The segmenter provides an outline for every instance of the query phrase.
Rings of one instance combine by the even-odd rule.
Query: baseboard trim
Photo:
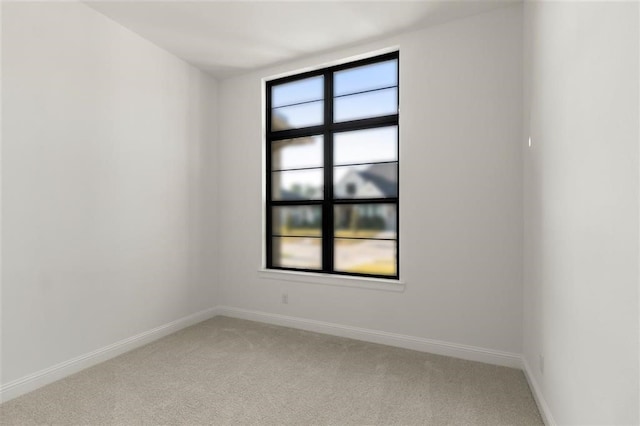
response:
[[[85,369],[166,336],[187,327],[216,316],[217,308],[210,308],[179,319],[96,350],[34,373],[0,386],[0,403],[15,398]]]
[[[343,337],[364,341],[409,349],[468,360],[520,369],[522,368],[522,360],[520,354],[497,351],[489,349],[423,338],[337,324],[295,317],[225,306],[216,307],[216,314],[242,319],[250,320]]]
[[[219,306],[195,313],[91,352],[34,373],[0,386],[0,402],[7,401],[127,352],[190,326],[219,315],[305,330],[374,343],[398,347],[473,361],[514,368],[523,369],[545,422],[549,426],[556,425],[525,360],[518,354],[493,350],[484,348],[375,330],[349,326],[302,318],[225,306]]]
[[[546,426],[557,426],[555,419],[554,419],[543,395],[541,389],[534,376],[530,366],[524,354],[522,357],[522,368],[539,410]]]

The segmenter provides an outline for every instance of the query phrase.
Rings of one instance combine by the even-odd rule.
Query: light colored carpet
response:
[[[0,406],[1,425],[66,424],[99,425],[181,424],[340,425],[356,424],[449,425],[541,425],[542,422],[522,371],[292,329],[224,317],[216,317],[10,401]]]

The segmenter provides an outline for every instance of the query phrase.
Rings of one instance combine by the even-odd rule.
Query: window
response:
[[[398,278],[398,221],[399,205],[398,182],[399,147],[398,92],[398,51],[393,53],[266,82],[266,115],[267,120],[266,151],[266,268],[388,278]]]

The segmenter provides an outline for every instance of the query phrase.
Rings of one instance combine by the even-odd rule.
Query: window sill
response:
[[[263,268],[258,270],[258,274],[259,278],[273,280],[336,286],[360,288],[375,290],[395,292],[404,292],[406,283],[400,280],[390,279],[371,278],[355,276],[345,276],[317,273],[277,270],[265,269]]]

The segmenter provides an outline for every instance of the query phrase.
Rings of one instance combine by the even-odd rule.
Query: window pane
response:
[[[279,172],[272,172],[272,200],[298,200],[323,199],[323,184],[324,174],[322,169],[310,169],[308,170],[287,171]]]
[[[397,126],[392,126],[365,130],[335,133],[334,136],[334,165],[342,165],[360,163],[369,163],[385,161],[397,161]]]
[[[335,239],[334,242],[334,267],[336,271],[380,275],[396,275],[397,268],[396,261],[396,241],[380,240],[336,239]]]
[[[272,231],[273,235],[290,236],[308,236],[317,237],[321,236],[322,218],[322,210],[320,206],[288,206],[284,207],[274,207],[272,211]]]
[[[397,60],[394,60],[353,68],[334,73],[334,90],[335,96],[337,96],[392,86],[397,86]]]
[[[267,84],[267,140],[266,153],[268,188],[265,209],[269,219],[265,244],[269,252],[268,267],[332,273],[342,272],[390,278],[398,276],[398,244],[399,142],[397,115],[399,107],[399,61],[396,53],[381,56],[382,61],[365,65],[361,62],[337,67],[331,67],[274,81]],[[325,190],[332,196],[325,200]]]
[[[302,102],[314,101],[323,99],[323,76],[317,76],[315,77],[299,80],[284,84],[277,85],[272,87],[272,108],[280,107]]]
[[[272,110],[272,131],[275,131],[319,125],[323,123],[323,100],[314,102],[280,108]]]
[[[272,240],[272,261],[274,266],[279,267],[286,267],[302,269],[320,269],[322,264],[321,238],[289,237],[274,237]]]
[[[334,206],[334,232],[336,238],[361,238],[384,239],[397,239],[397,213],[396,204],[390,203],[377,203],[375,204],[343,204]]]
[[[379,163],[368,165],[334,167],[334,198],[338,199],[351,198],[395,198],[398,194],[397,167],[397,163]]]
[[[388,89],[335,98],[334,103],[334,121],[339,122],[372,117],[396,114],[398,105],[397,98],[397,88]]]
[[[271,164],[272,170],[282,170],[313,167],[323,167],[323,136],[312,136],[299,138],[273,141],[271,145]]]

